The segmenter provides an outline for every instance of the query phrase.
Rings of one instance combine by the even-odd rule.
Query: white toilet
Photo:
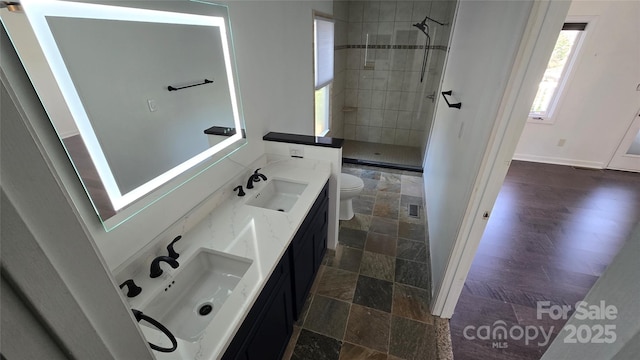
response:
[[[340,207],[339,220],[350,220],[354,215],[352,199],[360,194],[364,188],[364,184],[362,180],[358,177],[349,174],[341,173],[340,200]]]

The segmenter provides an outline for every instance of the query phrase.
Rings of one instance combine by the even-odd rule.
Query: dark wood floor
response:
[[[603,170],[576,169],[572,167],[514,161],[509,171],[494,208],[451,322],[452,343],[455,360],[500,359],[539,359],[566,320],[553,321],[546,315],[540,321],[536,317],[536,305],[538,301],[548,301],[552,304],[573,305],[584,297],[618,252],[640,219],[640,174]],[[527,345],[524,340],[508,340],[505,349],[497,348],[493,340],[470,340],[464,334],[465,327],[493,326],[499,320],[506,322],[506,328],[532,326],[541,327],[547,332],[553,327],[554,331],[549,344],[541,345],[544,341],[542,336]],[[472,328],[466,335],[478,335]]]

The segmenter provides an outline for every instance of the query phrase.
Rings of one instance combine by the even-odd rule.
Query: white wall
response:
[[[1,281],[0,293],[2,304],[0,319],[3,355],[7,358],[20,358],[60,360],[69,359],[45,328],[43,324],[38,320],[24,302],[24,300],[17,295],[9,283],[2,276]],[[24,334],[29,334],[29,336],[24,336]]]
[[[249,131],[258,131],[262,135],[269,131],[284,132],[306,135],[314,135],[313,110],[313,9],[328,14],[333,14],[332,1],[247,1],[239,0],[228,2],[235,47],[246,121],[254,121],[251,126],[247,123]]]
[[[527,123],[516,150],[515,159],[599,168],[606,167],[638,110],[640,103],[640,91],[635,91],[640,81],[640,1],[597,1],[575,0],[571,5],[568,16],[595,16],[595,23],[589,25],[587,35],[571,81],[565,89],[565,93],[559,106],[555,123],[551,125]],[[564,146],[558,146],[559,139],[566,139]]]

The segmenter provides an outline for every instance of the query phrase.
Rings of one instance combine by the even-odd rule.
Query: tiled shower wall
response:
[[[336,21],[336,68],[334,84],[333,117],[334,136],[342,130],[341,137],[370,142],[424,147],[430,129],[434,103],[432,99],[439,86],[451,27],[428,22],[431,39],[427,68],[423,83],[420,79],[426,36],[412,25],[422,21],[426,15],[439,21],[451,24],[456,1],[435,1],[364,1],[334,2],[334,17]]]
[[[332,113],[330,133],[326,136],[344,138],[344,120],[345,114],[343,110],[345,106],[345,88],[347,64],[347,32],[349,3],[346,1],[334,1],[333,6],[333,18],[335,22],[334,57],[334,78],[332,88],[332,100],[331,105]]]

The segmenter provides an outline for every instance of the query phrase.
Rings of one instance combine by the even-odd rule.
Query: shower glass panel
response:
[[[451,1],[334,1],[334,18],[336,22],[334,91],[332,105],[332,116],[333,128],[329,136],[345,138],[343,153],[346,162],[370,163],[420,171],[431,126],[436,95],[440,84],[456,2]]]

